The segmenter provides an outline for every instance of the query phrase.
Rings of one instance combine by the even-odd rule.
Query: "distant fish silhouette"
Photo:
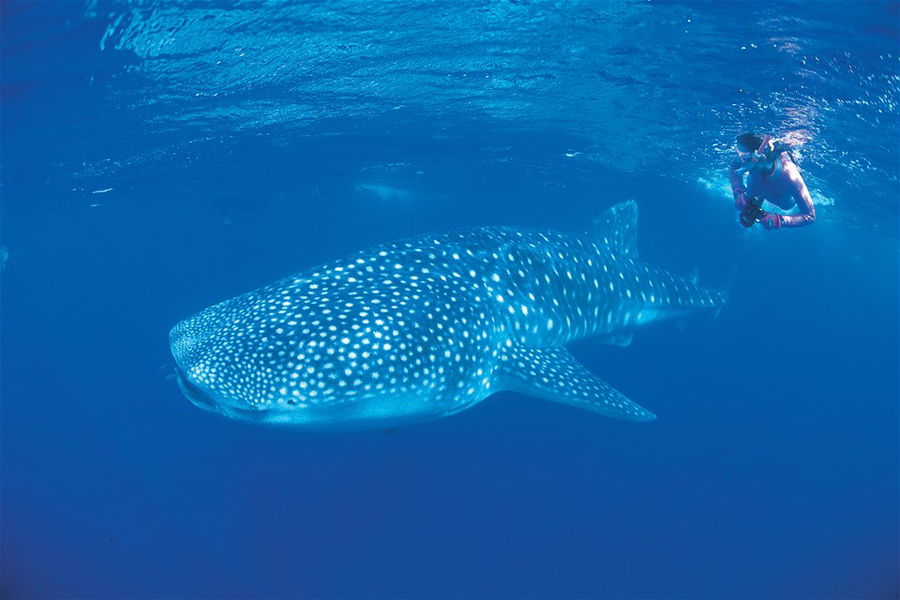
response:
[[[624,346],[637,326],[697,309],[714,309],[725,303],[725,293],[703,289],[686,280],[639,262],[636,247],[637,206],[632,201],[612,207],[581,235],[492,227],[432,236],[423,236],[378,247],[296,275],[206,309],[173,327],[169,337],[181,388],[196,405],[233,418],[316,429],[387,428],[447,416],[470,407],[495,392],[512,390],[621,419],[647,422],[655,417],[579,365],[563,344],[588,336]]]
[[[413,193],[407,190],[396,187],[391,185],[374,182],[361,182],[354,186],[354,191],[372,195],[383,202],[392,203],[404,203],[410,201],[413,197]]]

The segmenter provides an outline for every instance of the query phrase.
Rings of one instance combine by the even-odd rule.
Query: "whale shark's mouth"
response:
[[[209,410],[218,411],[218,407],[217,403],[213,401],[209,394],[193,383],[189,379],[184,373],[180,366],[175,367],[177,382],[184,395],[194,404],[202,408]]]
[[[238,404],[211,391],[191,381],[180,366],[176,366],[175,371],[177,383],[182,392],[195,406],[228,418],[270,426],[281,427],[301,428],[312,431],[352,431],[395,427],[422,420],[419,415],[391,415],[383,417],[369,414],[357,414],[357,408],[349,404],[300,410],[295,409],[291,410],[269,407],[255,407],[249,404]],[[436,418],[436,414],[429,418]]]
[[[195,405],[203,409],[232,418],[250,421],[265,421],[272,417],[265,409],[255,408],[251,405],[237,405],[222,398],[218,395],[203,388],[190,380],[180,366],[176,366],[176,379],[183,394]]]

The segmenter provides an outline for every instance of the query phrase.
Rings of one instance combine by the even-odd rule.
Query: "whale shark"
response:
[[[610,207],[585,230],[576,234],[506,227],[484,227],[407,239],[378,246],[297,274],[203,310],[174,326],[169,335],[179,388],[197,406],[234,419],[316,430],[388,428],[450,416],[502,391],[517,392],[623,420],[648,421],[656,417],[579,364],[565,345],[585,337],[627,346],[635,329],[655,321],[679,317],[693,311],[718,310],[726,301],[726,292],[699,287],[695,282],[639,261],[636,240],[638,210],[633,200]]]

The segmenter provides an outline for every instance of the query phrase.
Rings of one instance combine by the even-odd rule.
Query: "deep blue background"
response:
[[[265,5],[48,3],[2,4],[2,243],[9,255],[2,276],[2,496],[0,534],[4,597],[697,597],[887,598],[898,592],[898,320],[897,3],[622,3],[560,8],[538,3]],[[172,324],[207,305],[372,243],[468,225],[503,224],[578,230],[612,203],[635,197],[641,210],[639,245],[643,259],[730,290],[731,300],[717,319],[648,328],[626,349],[581,342],[573,350],[592,370],[660,417],[651,424],[622,423],[507,392],[449,419],[384,433],[313,435],[230,422],[199,410],[181,396],[172,378],[166,335]],[[724,171],[733,135],[747,128],[805,139],[797,153],[819,207],[819,221],[810,229],[744,232],[735,222]],[[398,189],[379,198],[365,183]]]

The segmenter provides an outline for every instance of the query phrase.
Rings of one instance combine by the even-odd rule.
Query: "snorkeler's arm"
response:
[[[742,205],[738,198],[742,195],[746,196],[746,191],[744,187],[743,173],[738,171],[738,170],[741,165],[740,161],[736,160],[731,163],[729,170],[729,178],[736,205]],[[742,206],[738,206],[740,209]]]
[[[798,169],[795,167],[789,171],[790,180],[794,187],[794,196],[800,213],[792,215],[782,215],[781,220],[782,227],[795,227],[808,225],[813,223],[816,218],[815,206],[805,183]]]

